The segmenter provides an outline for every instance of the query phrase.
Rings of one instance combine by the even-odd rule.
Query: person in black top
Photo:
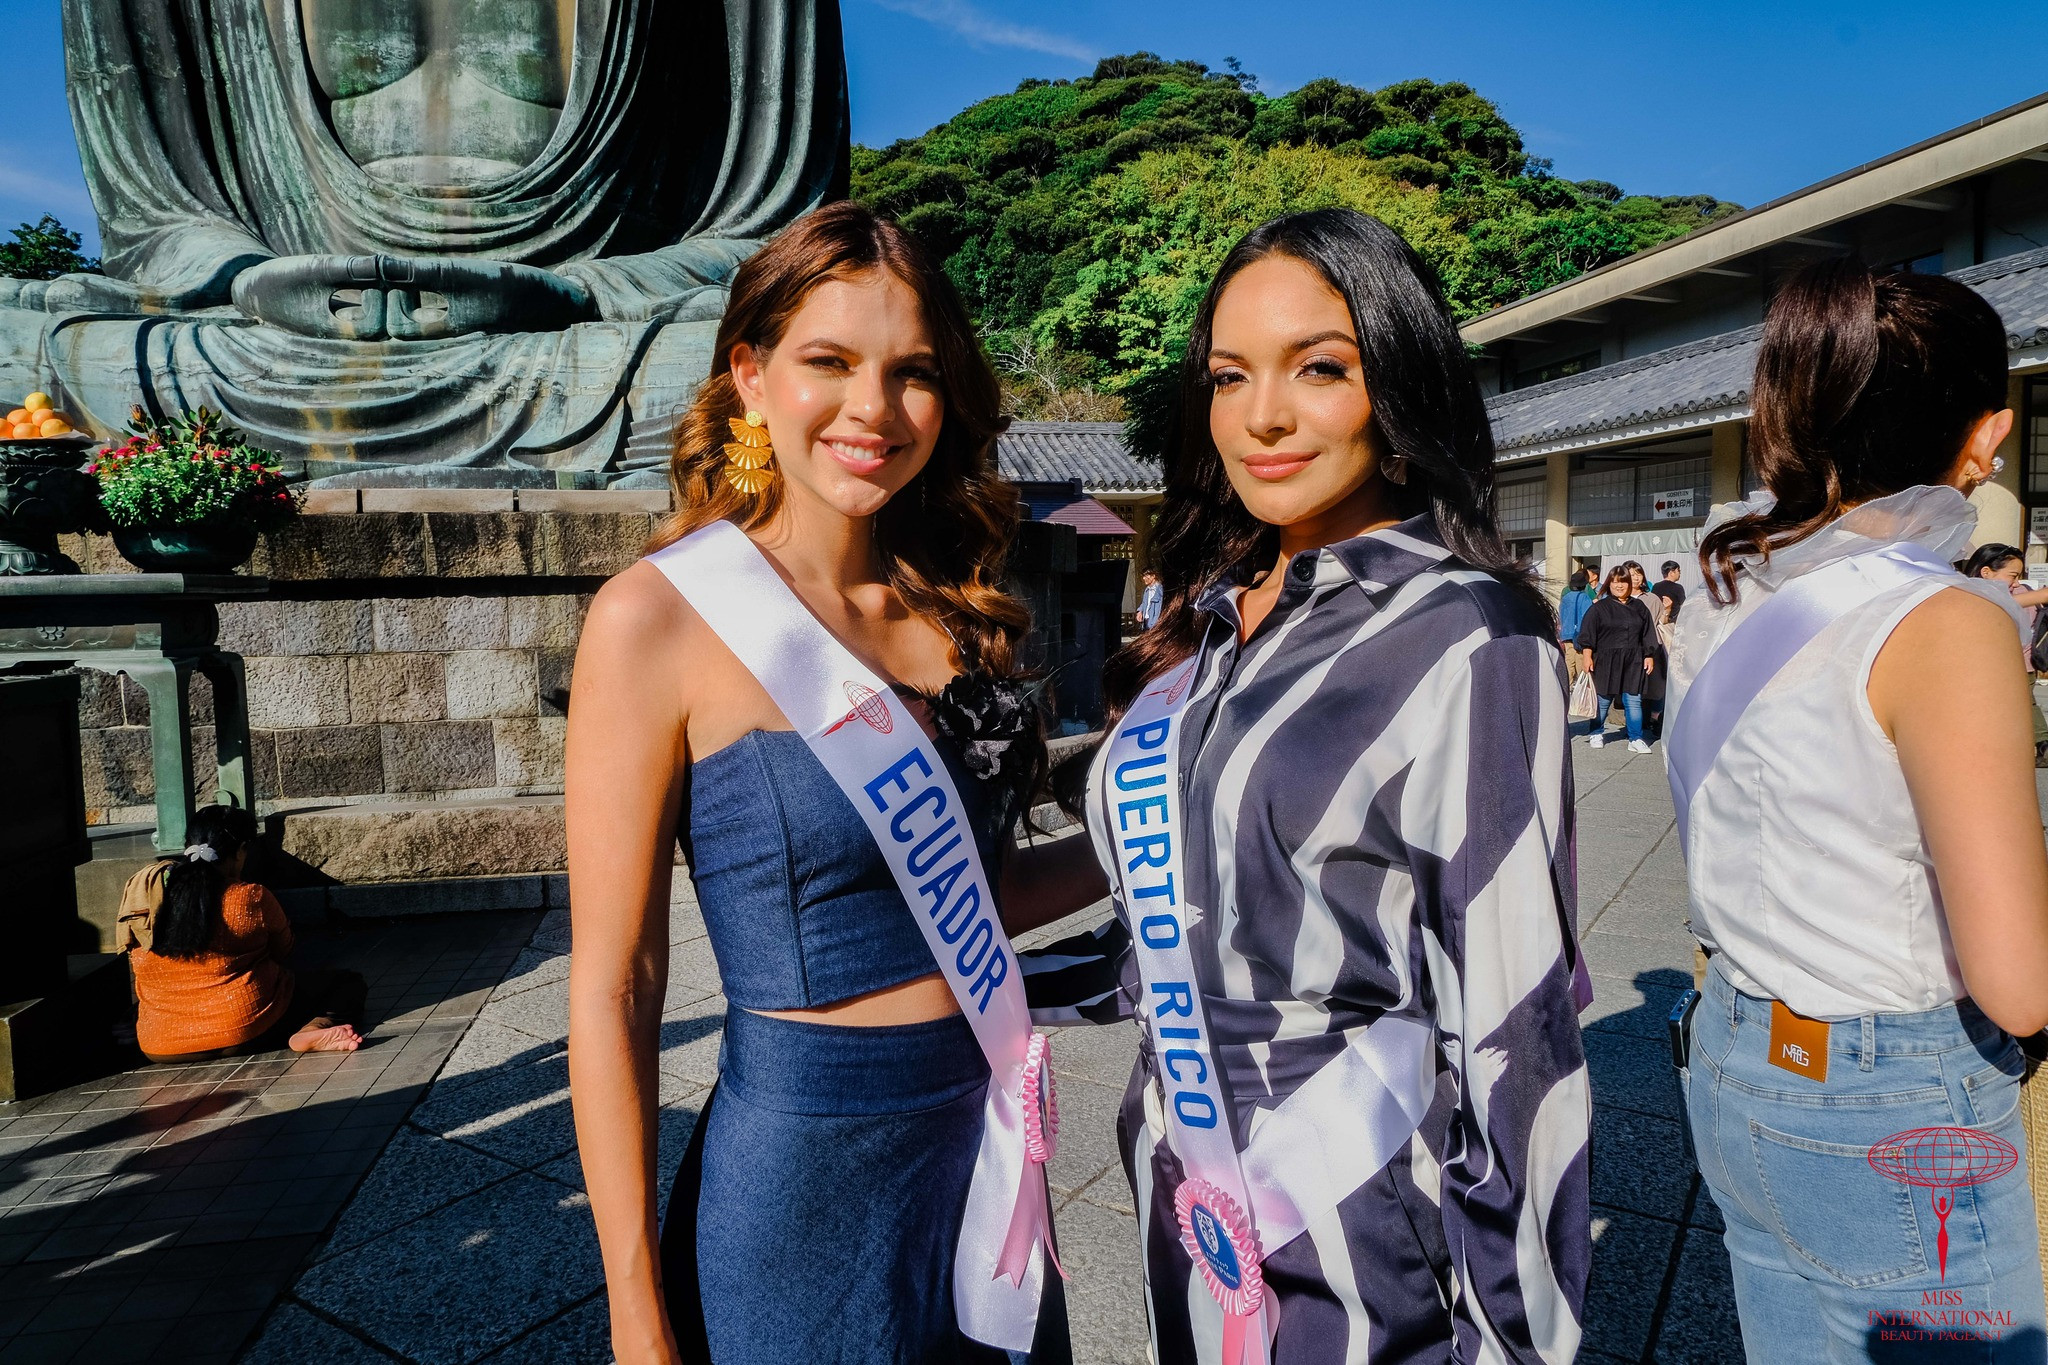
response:
[[[1686,597],[1686,591],[1679,579],[1682,567],[1675,561],[1666,561],[1661,568],[1661,581],[1650,587],[1650,592],[1667,600],[1670,606],[1666,621],[1675,624]]]
[[[1642,731],[1642,694],[1645,682],[1653,668],[1657,637],[1649,611],[1632,599],[1634,587],[1626,567],[1617,566],[1608,572],[1604,595],[1589,608],[1576,638],[1584,666],[1593,674],[1599,705],[1589,729],[1589,745],[1596,748],[1604,746],[1606,717],[1617,697],[1623,705],[1630,748],[1637,753],[1650,752]]]

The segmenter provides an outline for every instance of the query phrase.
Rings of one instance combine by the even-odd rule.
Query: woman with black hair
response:
[[[1166,590],[1162,621],[1111,661],[1112,721],[1086,796],[1090,831],[1117,890],[1114,928],[1049,948],[1039,979],[1089,1003],[1062,1014],[1042,991],[1046,1022],[1135,1012],[1142,1049],[1118,1127],[1140,1221],[1154,1358],[1166,1365],[1421,1360],[1568,1360],[1576,1349],[1590,1249],[1587,1174],[1589,1091],[1576,1014],[1572,788],[1564,741],[1563,665],[1548,604],[1514,563],[1493,522],[1493,447],[1479,388],[1431,270],[1389,227],[1353,210],[1321,210],[1280,218],[1248,235],[1227,257],[1195,320],[1156,551]],[[1092,950],[1122,977],[1105,970],[1092,992],[1077,961]]]
[[[1959,568],[1965,577],[1992,581],[2003,585],[2025,617],[2024,639],[2021,654],[2022,669],[2027,673],[2030,685],[2036,681],[2035,656],[2043,638],[2040,608],[2048,599],[2048,589],[2037,589],[2025,583],[2025,554],[2014,546],[1998,543],[1987,543],[1979,546]],[[2037,705],[2029,705],[2035,767],[2048,767],[2048,723]]]
[[[354,1051],[363,1041],[357,1029],[366,992],[362,976],[350,971],[292,971],[282,964],[294,937],[281,907],[266,887],[242,877],[256,833],[254,816],[245,809],[213,804],[199,808],[188,825],[186,849],[162,863],[160,900],[154,911],[132,928],[138,942],[129,956],[138,1001],[137,1040],[142,1052],[154,1062],[192,1061],[285,1048],[295,1051]]]
[[[1654,667],[1659,642],[1654,623],[1642,603],[1635,599],[1633,580],[1627,565],[1616,565],[1607,573],[1603,595],[1587,610],[1576,639],[1583,666],[1594,676],[1598,705],[1588,730],[1589,746],[1598,749],[1606,743],[1605,729],[1610,709],[1617,703],[1623,706],[1628,743],[1632,751],[1649,753],[1643,730],[1643,692]]]
[[[1809,267],[1786,281],[1767,313],[1757,353],[1750,443],[1766,493],[1713,512],[1699,546],[1709,601],[1688,607],[1673,648],[1672,715],[1666,750],[1697,935],[1712,956],[1681,1074],[1699,1168],[1723,1219],[1744,1343],[1751,1362],[1952,1359],[2039,1364],[2047,1321],[2021,1096],[2023,1038],[2048,1023],[2048,869],[2034,772],[2024,760],[2030,699],[2014,658],[2019,613],[2005,587],[1952,569],[1977,522],[1966,495],[1994,476],[2008,432],[2007,326],[1983,298],[1951,277],[1874,273],[1850,260]]]

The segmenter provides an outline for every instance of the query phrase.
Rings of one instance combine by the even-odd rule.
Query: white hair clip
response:
[[[184,855],[188,860],[195,861],[216,862],[219,858],[219,852],[209,845],[203,844],[194,844],[186,847],[183,851]]]

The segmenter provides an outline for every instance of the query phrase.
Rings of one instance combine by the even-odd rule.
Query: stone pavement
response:
[[[355,1053],[294,1056],[286,1051],[193,1066],[143,1066],[0,1109],[0,1365],[75,1361],[92,1365],[148,1360],[231,1361],[313,1251],[531,934],[539,916],[512,914],[330,931],[301,925],[295,963],[358,969],[371,984],[365,1012],[373,1044]]]
[[[291,1291],[276,1308],[244,1362],[416,1362],[423,1364],[608,1361],[602,1275],[574,1151],[565,1058],[568,927],[564,911],[546,917]],[[1593,1168],[1595,1260],[1582,1358],[1590,1361],[1739,1362],[1740,1353],[1717,1219],[1683,1147],[1663,1019],[1691,979],[1684,890],[1660,755],[1634,756],[1617,744],[1596,753],[1578,745],[1581,918],[1597,999],[1585,1017],[1596,1110]],[[1062,1030],[1054,1045],[1063,1123],[1052,1174],[1078,1360],[1086,1365],[1142,1365],[1147,1355],[1133,1210],[1114,1145],[1114,1114],[1136,1043],[1127,1027]],[[723,998],[688,879],[679,872],[672,897],[671,963],[661,1059],[662,1170],[673,1170],[714,1074]],[[1025,939],[1026,946],[1094,919],[1099,909]]]

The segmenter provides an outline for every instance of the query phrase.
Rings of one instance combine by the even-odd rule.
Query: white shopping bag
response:
[[[1585,720],[1595,718],[1598,701],[1594,681],[1589,673],[1582,673],[1573,687],[1569,702],[1568,713],[1571,719]]]

